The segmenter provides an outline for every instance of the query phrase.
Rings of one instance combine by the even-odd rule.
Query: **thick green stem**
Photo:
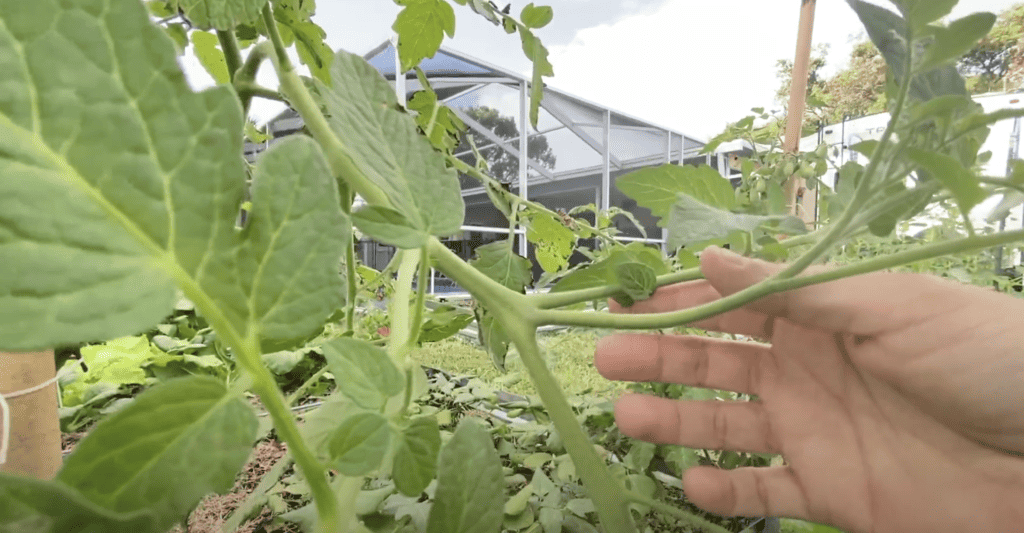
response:
[[[287,99],[279,92],[269,88],[261,86],[257,84],[248,82],[236,82],[235,86],[240,98],[251,101],[252,97],[260,97],[266,99],[273,100],[285,103],[288,103]]]
[[[391,322],[388,345],[388,353],[394,361],[402,368],[407,354],[407,343],[411,331],[410,322],[410,308],[411,288],[413,277],[417,269],[421,254],[420,249],[400,250],[401,257],[395,291],[391,300],[389,310]]]
[[[624,488],[611,475],[604,462],[597,453],[593,444],[578,422],[572,409],[556,380],[545,364],[536,341],[536,325],[513,313],[509,313],[497,306],[491,306],[491,311],[503,325],[509,337],[515,345],[522,361],[554,425],[557,430],[592,501],[605,531],[626,533],[636,531],[624,492]]]
[[[278,35],[276,41],[273,36],[277,34],[275,25],[272,37],[276,52],[272,57],[274,61],[283,92],[292,106],[302,118],[306,127],[322,148],[334,176],[343,180],[357,193],[371,205],[394,208],[385,193],[365,176],[348,154],[348,149],[334,133],[326,119],[321,112],[319,106],[292,67]],[[264,18],[272,21],[268,5],[265,11]]]
[[[626,533],[636,531],[627,503],[622,494],[624,489],[612,477],[576,418],[560,387],[545,365],[536,341],[535,307],[529,304],[525,297],[502,286],[462,261],[436,239],[430,239],[428,249],[439,269],[473,294],[504,326],[509,339],[514,343],[552,421],[558,431],[595,506],[606,532]]]
[[[245,367],[254,375],[256,382],[253,388],[271,417],[278,436],[287,444],[288,449],[309,485],[317,510],[322,532],[327,533],[343,533],[339,528],[341,518],[336,500],[329,484],[326,470],[309,447],[299,432],[298,427],[292,414],[272,375],[262,364],[249,362]]]
[[[705,533],[730,533],[728,529],[713,523],[698,516],[676,507],[654,499],[628,491],[626,491],[625,496],[629,501],[650,507],[664,514],[672,516],[698,528]]]
[[[346,323],[346,334],[354,334],[354,318],[358,287],[355,264],[355,255],[354,248],[351,244],[347,247],[346,254],[346,267],[347,289],[346,311],[345,315]]]
[[[430,258],[428,249],[423,247],[420,254],[419,270],[417,276],[417,285],[416,300],[412,308],[412,315],[410,321],[410,332],[406,344],[406,353],[411,352],[417,345],[422,327],[426,291],[429,283],[428,278],[430,275]]]
[[[300,434],[294,418],[273,376],[262,363],[258,341],[255,337],[243,337],[235,328],[211,296],[187,273],[182,270],[171,272],[178,286],[203,314],[222,340],[233,350],[236,359],[252,381],[252,389],[258,396],[270,415],[278,435],[287,445],[298,466],[307,480],[317,505],[318,514],[324,526],[323,533],[339,533],[337,506],[328,482],[326,468],[321,464]]]
[[[242,64],[242,59],[239,47],[233,31],[217,30],[216,34],[224,54],[229,75],[229,80],[233,78],[235,74],[240,68]]]
[[[901,265],[945,255],[973,251],[1024,239],[1024,229],[990,235],[977,236],[921,246],[907,251],[871,259],[810,275],[786,278],[778,277],[766,280],[734,294],[706,304],[674,312],[634,315],[553,310],[539,310],[535,312],[536,319],[541,325],[554,324],[559,325],[622,329],[659,329],[673,327],[697,321],[738,308],[770,294],[876,271]]]
[[[267,34],[273,44],[276,56],[276,64],[280,66],[279,70],[283,70],[289,72],[294,70],[289,57],[279,33],[276,21],[273,15],[271,4],[268,2],[264,7],[262,11],[263,22],[267,30]]]
[[[364,483],[363,477],[343,477],[335,483],[335,493],[337,501],[339,505],[339,515],[344,533],[351,533],[357,531],[358,519],[356,513],[356,501]]]

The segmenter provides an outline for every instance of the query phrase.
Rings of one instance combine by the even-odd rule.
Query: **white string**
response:
[[[0,436],[0,465],[6,464],[10,435],[10,420],[9,407],[5,399],[15,398],[36,392],[45,388],[57,381],[57,376],[54,377],[40,384],[30,388],[4,394],[0,394],[0,413],[2,420],[2,426],[3,430]]]

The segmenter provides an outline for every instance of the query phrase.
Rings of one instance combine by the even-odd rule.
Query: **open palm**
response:
[[[632,395],[619,399],[615,419],[624,433],[646,440],[694,447],[782,454],[785,466],[721,471],[707,466],[690,469],[683,478],[688,499],[709,511],[728,515],[797,517],[826,523],[851,531],[892,532],[933,531],[1014,531],[1024,528],[1024,345],[1024,301],[925,275],[876,273],[773,295],[748,306],[695,324],[708,329],[762,338],[770,344],[685,336],[617,335],[601,340],[594,362],[605,377],[622,380],[672,382],[757,395],[755,402],[691,402]],[[701,304],[733,293],[759,281],[782,267],[715,250],[703,253],[702,268],[707,280],[662,288],[650,299],[618,312],[638,313],[666,311]]]

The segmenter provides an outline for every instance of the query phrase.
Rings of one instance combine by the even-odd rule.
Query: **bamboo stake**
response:
[[[789,153],[796,153],[799,149],[802,121],[806,106],[806,96],[809,72],[810,51],[816,0],[802,0],[795,58],[793,67],[787,121],[784,140],[784,152]],[[806,191],[805,180],[792,175],[785,184],[784,191],[790,213],[803,219],[810,229],[814,228],[815,196]],[[802,192],[802,201],[797,200]]]
[[[43,479],[52,479],[62,465],[61,436],[59,426],[56,384],[52,381],[56,373],[53,350],[41,352],[25,353],[0,353],[0,394],[4,395],[8,410],[9,428],[0,428],[0,439],[6,429],[9,437],[5,464],[0,465],[0,471]],[[0,417],[0,425],[4,424]]]

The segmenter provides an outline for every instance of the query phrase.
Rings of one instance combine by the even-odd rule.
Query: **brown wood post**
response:
[[[0,353],[0,394],[4,395],[9,411],[10,429],[6,463],[0,466],[0,471],[43,479],[52,479],[62,465],[61,444],[56,383],[51,383],[41,389],[11,397],[7,395],[36,387],[54,378],[56,371],[53,350],[43,352],[21,353]],[[0,438],[4,434],[0,428]]]
[[[802,126],[802,121],[806,106],[806,95],[809,72],[810,53],[816,0],[801,0],[800,18],[788,109],[787,125],[784,140],[784,152],[789,153],[798,153]],[[785,197],[791,214],[798,216],[813,229],[815,221],[816,197],[812,192],[806,191],[805,180],[792,175],[787,181],[784,188]],[[802,193],[802,200],[798,202],[798,197]]]

